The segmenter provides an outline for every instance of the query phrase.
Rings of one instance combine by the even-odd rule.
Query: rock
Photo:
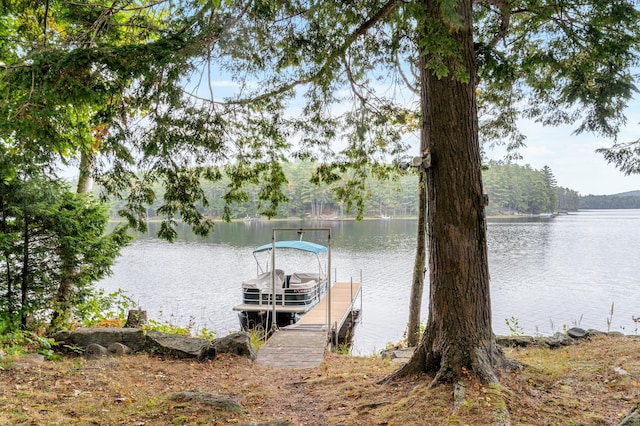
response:
[[[41,365],[44,361],[44,356],[40,354],[34,353],[30,353],[28,354],[24,354],[17,357],[9,366],[10,369],[25,369]]]
[[[69,330],[60,330],[62,331],[58,331],[51,337],[57,342],[66,342],[70,339],[71,331]]]
[[[106,353],[119,356],[144,350],[184,358],[197,358],[198,360],[213,359],[217,353],[230,353],[235,355],[244,356],[252,360],[256,358],[257,354],[250,341],[250,335],[245,332],[234,333],[212,341],[205,339],[165,333],[152,330],[145,334],[142,329],[130,328],[79,328],[72,332],[58,333],[55,337],[60,343],[85,348],[85,353],[92,344],[105,348]],[[92,356],[103,356],[101,351],[94,347]]]
[[[107,348],[99,344],[95,343],[91,343],[86,347],[85,352],[85,357],[88,359],[99,359],[103,357],[106,357],[107,353]]]
[[[231,398],[207,392],[177,392],[169,396],[170,400],[179,402],[196,401],[206,405],[213,406],[229,412],[245,412],[244,407],[238,402]]]
[[[557,332],[552,336],[544,339],[544,343],[551,348],[556,348],[558,347],[571,345],[573,342],[572,338],[565,334],[560,332]]]
[[[588,333],[586,330],[577,327],[573,327],[567,330],[567,335],[572,338],[577,339],[586,338]]]
[[[587,332],[587,337],[590,337],[603,336],[607,334],[603,332],[595,329],[588,329]]]
[[[79,328],[70,333],[69,337],[63,342],[85,348],[94,343],[107,347],[113,343],[120,343],[129,347],[134,353],[143,350],[146,345],[146,337],[143,330],[131,328]]]
[[[246,357],[252,360],[256,360],[257,354],[251,343],[249,333],[245,332],[236,332],[228,335],[224,337],[213,340],[212,345],[216,352],[217,353],[228,353]]]
[[[151,351],[180,358],[195,358],[202,360],[215,358],[216,351],[211,341],[204,339],[164,333],[152,330],[147,333],[146,340],[147,338],[146,348]]]
[[[625,336],[622,332],[616,331],[610,331],[612,332],[608,332],[607,335],[613,337],[625,337]]]
[[[391,363],[396,364],[400,366],[406,364],[411,358],[415,350],[414,346],[407,348],[394,348],[383,350],[380,354],[382,359],[390,359]]]
[[[403,348],[398,350],[394,350],[391,358],[391,362],[400,366],[405,364],[409,362],[412,357],[414,352],[415,352],[415,348]]]
[[[495,339],[497,344],[504,347],[525,347],[530,345],[534,343],[534,338],[531,336],[496,336]]]
[[[640,426],[640,403],[635,406],[626,417],[622,419],[618,426]]]
[[[107,350],[110,355],[117,356],[122,356],[131,353],[131,349],[127,346],[123,344],[118,342],[115,342],[110,344],[107,348]]]
[[[208,346],[204,347],[198,355],[197,358],[198,361],[203,361],[209,359],[215,359],[217,352],[215,348],[212,344],[211,346]]]

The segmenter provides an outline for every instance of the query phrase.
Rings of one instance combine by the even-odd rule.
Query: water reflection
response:
[[[154,317],[182,324],[194,321],[197,327],[205,326],[222,334],[238,328],[237,317],[231,308],[240,301],[240,282],[255,273],[255,263],[251,254],[253,248],[270,241],[272,228],[327,227],[332,228],[333,266],[337,280],[364,279],[362,323],[356,329],[353,348],[356,353],[369,354],[401,339],[406,325],[415,246],[416,220],[368,220],[363,222],[347,221],[302,222],[298,221],[219,223],[210,238],[196,237],[186,226],[180,229],[180,241],[172,244],[154,239],[155,225],[150,223],[149,233],[140,237],[123,252],[114,269],[114,275],[100,283],[107,290],[123,289]],[[488,239],[494,331],[499,334],[510,333],[504,319],[514,316],[529,335],[537,332],[548,334],[574,324],[606,330],[612,303],[615,310],[609,328],[633,334],[635,325],[630,316],[640,316],[638,292],[640,281],[636,273],[637,250],[640,245],[640,210],[626,211],[592,211],[541,220],[489,221]],[[425,290],[422,315],[426,320],[427,294]],[[313,240],[312,233],[304,239]]]

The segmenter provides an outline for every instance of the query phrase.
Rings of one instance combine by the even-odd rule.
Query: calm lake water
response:
[[[138,237],[131,246],[125,248],[113,269],[113,275],[98,284],[107,291],[123,290],[155,319],[183,325],[193,322],[196,329],[203,327],[217,331],[219,337],[239,329],[237,315],[231,308],[241,301],[241,282],[256,275],[256,267],[252,252],[255,247],[271,241],[271,228],[300,227],[330,227],[332,231],[332,272],[338,281],[359,280],[361,275],[363,284],[361,321],[355,329],[353,353],[367,355],[401,339],[406,326],[415,246],[416,220],[390,220],[344,221],[219,223],[210,238],[197,237],[182,228],[180,240],[172,244],[153,238],[153,223],[148,234]],[[567,325],[636,334],[640,325],[631,320],[633,316],[640,317],[640,275],[637,270],[640,257],[640,210],[596,210],[579,212],[548,219],[520,219],[490,221],[488,225],[489,260],[494,331],[498,334],[510,334],[506,319],[528,334],[552,334]],[[429,290],[425,288],[422,316],[426,323]],[[278,239],[296,239],[295,235],[278,234]],[[312,234],[304,237],[313,242]]]

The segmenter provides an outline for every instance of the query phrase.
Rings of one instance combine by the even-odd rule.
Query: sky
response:
[[[556,179],[558,186],[577,191],[581,195],[608,195],[631,191],[640,190],[640,175],[634,175],[626,176],[612,164],[608,164],[601,154],[594,152],[598,148],[612,146],[612,141],[592,134],[573,135],[574,126],[546,127],[530,121],[520,121],[519,128],[528,137],[525,141],[526,147],[520,151],[523,158],[516,163],[523,165],[529,164],[533,169],[541,169],[546,165],[550,167]],[[618,142],[628,142],[640,139],[640,99],[634,101],[627,111],[628,124],[621,132],[618,138]],[[487,151],[486,154],[492,159],[500,159],[504,152],[499,151]]]
[[[519,129],[528,137],[525,141],[526,147],[521,150],[522,159],[515,163],[529,166],[540,171],[545,165],[550,167],[558,185],[576,191],[581,195],[608,195],[640,190],[640,175],[626,176],[612,165],[607,163],[601,154],[594,152],[598,148],[611,146],[612,141],[592,134],[573,135],[574,126],[545,127],[532,121],[520,120]],[[626,112],[628,124],[621,132],[618,139],[621,142],[628,142],[640,139],[640,99],[635,99],[630,105]],[[230,88],[238,88],[234,82],[226,81],[212,81],[212,85],[226,92]],[[491,159],[498,160],[503,158],[504,150],[485,150],[485,154]],[[69,178],[77,178],[77,168],[68,170]],[[411,157],[411,151],[406,154]]]
[[[588,133],[577,135],[572,134],[577,125],[569,126],[545,127],[532,121],[521,120],[518,125],[520,130],[527,136],[526,145],[520,152],[523,158],[515,163],[523,165],[527,164],[538,170],[546,166],[550,167],[558,185],[576,191],[581,195],[608,195],[640,190],[640,175],[626,176],[612,164],[608,164],[602,155],[594,151],[599,148],[612,146],[613,141]],[[640,98],[632,100],[625,112],[628,120],[627,126],[620,131],[618,142],[628,142],[640,139]],[[230,95],[238,85],[230,80],[211,81],[212,86],[221,91],[223,96]],[[495,151],[484,150],[489,159],[500,160],[504,155],[504,150],[499,149]],[[291,108],[293,111],[302,107],[302,101]],[[409,139],[418,140],[414,136]],[[413,153],[407,152],[409,157]]]

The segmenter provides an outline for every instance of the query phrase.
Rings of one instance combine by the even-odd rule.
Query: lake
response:
[[[195,236],[186,227],[180,230],[180,239],[172,244],[153,238],[156,224],[150,224],[149,234],[138,237],[131,245],[123,250],[113,269],[113,275],[97,284],[109,292],[121,289],[149,313],[150,318],[183,326],[191,322],[196,330],[202,327],[217,331],[219,337],[239,329],[237,314],[231,308],[241,301],[241,282],[257,273],[252,251],[255,247],[271,241],[271,228],[328,227],[332,228],[332,273],[337,281],[363,281],[361,322],[356,326],[352,353],[367,355],[384,348],[387,343],[401,340],[406,327],[417,228],[415,219],[391,219],[387,220],[345,221],[265,221],[218,223],[209,239]],[[640,316],[640,275],[637,270],[640,251],[640,210],[592,210],[549,218],[524,218],[489,220],[488,227],[489,264],[494,333],[509,335],[514,328],[531,335],[538,333],[548,335],[572,326],[636,334],[640,325],[631,318]],[[422,316],[426,322],[429,290],[425,285]],[[295,234],[290,237],[278,234],[278,239],[296,239]]]

